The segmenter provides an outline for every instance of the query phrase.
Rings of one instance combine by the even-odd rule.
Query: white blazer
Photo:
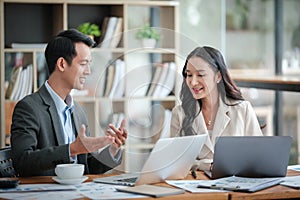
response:
[[[199,155],[195,163],[199,170],[209,170],[213,158],[214,146],[216,141],[216,137],[221,136],[262,136],[262,132],[256,115],[249,101],[242,101],[236,105],[237,101],[228,101],[231,106],[225,104],[220,97],[219,102],[219,107],[216,116],[215,123],[213,129],[210,133],[208,138]],[[180,135],[180,131],[182,127],[182,123],[185,116],[184,110],[181,105],[179,105],[173,108],[172,113],[170,132],[171,137],[175,137]],[[197,134],[204,134],[208,132],[204,119],[201,111],[197,117],[196,117],[192,126]],[[197,110],[200,109],[198,105]]]

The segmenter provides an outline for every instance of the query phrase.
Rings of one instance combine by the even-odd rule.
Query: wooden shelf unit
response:
[[[179,41],[179,3],[176,1],[114,1],[92,0],[80,1],[82,0],[54,0],[50,1],[24,0],[0,0],[0,53],[1,75],[0,80],[1,87],[0,91],[1,97],[0,101],[1,111],[1,147],[5,146],[5,139],[10,131],[11,116],[16,101],[5,99],[5,94],[10,72],[14,66],[7,66],[8,58],[15,59],[18,53],[25,55],[23,61],[23,66],[29,63],[33,65],[33,92],[37,90],[43,82],[43,78],[39,77],[42,72],[39,59],[43,56],[44,48],[12,48],[11,43],[47,43],[53,35],[57,34],[59,31],[71,28],[75,28],[80,24],[87,21],[98,24],[101,27],[105,17],[114,16],[123,18],[122,33],[122,37],[119,45],[115,48],[93,48],[92,53],[100,57],[93,57],[95,69],[99,66],[104,67],[110,59],[115,59],[120,58],[125,61],[126,70],[126,74],[139,70],[144,64],[144,58],[148,59],[152,56],[156,57],[155,62],[174,62],[178,65],[180,58],[178,57]],[[101,110],[107,107],[101,103],[107,101],[113,112],[123,112],[126,118],[130,118],[132,113],[132,102],[137,101],[145,101],[150,108],[158,103],[165,109],[172,109],[177,103],[176,94],[178,88],[173,89],[173,93],[166,97],[155,97],[132,95],[132,77],[130,75],[126,78],[125,85],[125,95],[120,98],[110,98],[94,95],[75,97],[86,109],[88,116],[92,133],[97,133],[101,132],[101,117],[107,117],[106,113]],[[140,43],[134,36],[136,30],[146,23],[150,21],[154,16],[157,24],[152,25],[160,29],[161,37],[157,48],[151,49],[141,47]],[[134,130],[135,122],[131,122],[127,120],[128,131]],[[136,144],[130,144],[130,137],[124,148],[129,150],[129,145],[134,145],[143,146],[143,142]],[[137,14],[135,10],[142,10],[143,19],[135,19]],[[149,149],[150,144],[145,144],[145,149]],[[151,16],[153,9],[156,14]],[[129,170],[125,165],[124,170]],[[99,42],[99,38],[94,39]],[[129,162],[126,158],[124,162]],[[152,77],[151,73],[147,75]],[[99,59],[102,56],[103,60]]]

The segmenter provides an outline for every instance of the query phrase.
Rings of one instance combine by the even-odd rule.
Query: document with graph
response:
[[[278,184],[284,179],[282,177],[268,178],[250,178],[234,176],[229,176],[231,177],[228,177],[212,180],[205,181],[201,182],[198,186],[198,188],[204,188],[217,189],[234,191],[247,192],[255,192]]]

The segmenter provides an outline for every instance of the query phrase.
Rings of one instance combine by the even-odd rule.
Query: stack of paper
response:
[[[205,188],[218,189],[234,191],[247,192],[254,192],[273,186],[278,184],[282,182],[282,178],[248,178],[244,177],[230,176],[231,177],[227,177],[213,180],[209,180],[198,185],[199,188]]]

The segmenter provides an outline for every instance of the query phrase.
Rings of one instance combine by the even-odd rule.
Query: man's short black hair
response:
[[[75,43],[77,43],[81,42],[92,48],[93,47],[95,46],[95,41],[94,41],[88,36],[75,29],[70,29],[59,32],[55,37],[50,40],[46,48],[45,53],[46,61],[48,66],[49,74],[50,74],[54,71],[57,60],[61,57],[62,57],[69,63],[67,64],[71,64],[73,59],[77,54],[76,50],[75,49]]]

